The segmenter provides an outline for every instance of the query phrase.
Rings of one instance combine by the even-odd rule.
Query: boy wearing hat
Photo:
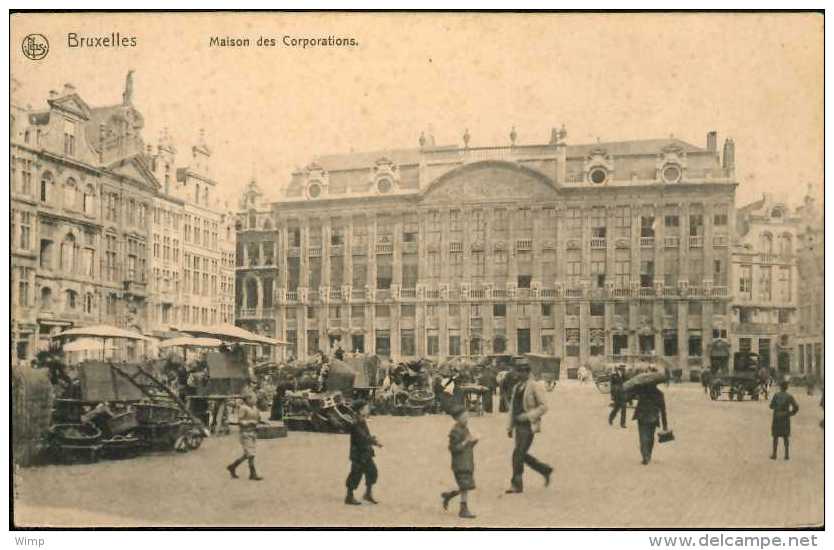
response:
[[[477,517],[468,510],[468,492],[476,488],[474,480],[474,456],[473,449],[479,440],[473,437],[468,428],[468,415],[464,407],[460,405],[453,405],[448,412],[456,422],[449,434],[449,448],[452,460],[451,465],[459,489],[442,493],[443,509],[447,510],[450,501],[460,494],[460,506],[459,517],[468,519]]]
[[[260,413],[256,405],[256,395],[250,388],[244,395],[244,403],[239,408],[238,413],[238,417],[240,436],[240,443],[244,454],[226,468],[230,473],[232,478],[238,478],[236,472],[236,468],[245,461],[248,461],[250,474],[249,479],[258,481],[264,479],[257,474],[255,467],[255,457],[257,436],[256,431],[257,425],[260,420]]]
[[[355,499],[354,494],[364,475],[366,486],[366,490],[363,499],[372,504],[377,504],[372,493],[372,487],[378,479],[378,471],[374,461],[374,446],[383,447],[370,432],[367,423],[367,418],[370,413],[369,405],[363,401],[356,401],[352,407],[357,415],[356,421],[352,424],[350,434],[350,453],[351,469],[346,481],[347,494],[345,500],[345,504],[352,505],[360,505],[361,503]]]

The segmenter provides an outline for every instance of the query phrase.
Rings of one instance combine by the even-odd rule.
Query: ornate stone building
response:
[[[713,335],[725,336],[729,326],[729,289],[730,247],[735,221],[734,143],[728,139],[719,153],[716,133],[710,132],[703,148],[673,138],[578,145],[565,144],[566,131],[554,129],[548,142],[538,145],[520,145],[514,128],[508,145],[473,148],[468,130],[461,146],[438,146],[421,135],[419,148],[320,157],[294,174],[282,199],[267,206],[259,205],[256,185],[247,189],[238,218],[237,277],[237,318],[273,331],[270,335],[289,341],[292,354],[302,357],[341,341],[344,348],[400,358],[420,356],[441,357],[503,353],[545,352],[560,355],[568,366],[597,358],[639,353],[664,355],[683,368],[702,366]]]
[[[824,236],[823,213],[809,186],[808,191],[801,206],[796,211],[799,223],[797,250],[799,278],[802,282],[798,294],[798,332],[796,340],[798,371],[803,374],[813,373],[819,379],[824,378],[824,272],[825,268],[824,257]]]
[[[185,190],[205,166],[202,157],[183,171],[182,181],[175,181],[174,148],[164,135],[156,153],[142,141],[143,117],[133,104],[133,71],[127,75],[121,103],[98,107],[88,105],[69,83],[61,92],[51,92],[44,110],[21,106],[13,94],[11,113],[11,208],[13,314],[12,343],[15,360],[32,359],[37,350],[47,347],[51,336],[71,326],[105,322],[149,335],[191,318],[176,314],[197,303],[179,277],[185,272],[186,249],[192,241],[185,239],[186,213],[200,212],[201,279],[199,306],[211,312],[206,321],[232,321],[233,217],[208,204],[211,198],[205,190],[192,199]],[[195,156],[209,157],[204,144],[195,148]],[[128,358],[140,351],[130,344],[123,351]],[[221,287],[221,259],[225,259],[224,283]],[[217,262],[204,264],[203,256]]]
[[[797,300],[799,289],[796,252],[798,219],[787,205],[777,201],[768,193],[761,199],[738,209],[736,217],[737,234],[732,253],[733,290],[732,333],[731,347],[735,351],[750,351],[758,353],[761,365],[787,372],[797,370],[796,345]]]

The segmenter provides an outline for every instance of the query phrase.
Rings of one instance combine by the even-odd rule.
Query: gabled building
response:
[[[798,276],[802,283],[799,287],[798,298],[798,331],[796,340],[798,372],[802,374],[814,374],[818,380],[824,378],[824,291],[825,287],[824,274],[825,267],[824,258],[824,235],[823,212],[809,185],[802,205],[795,211],[798,222],[797,250]]]
[[[784,372],[796,371],[797,305],[800,279],[797,268],[797,233],[799,219],[785,203],[777,201],[768,193],[761,199],[738,209],[736,216],[736,238],[732,248],[733,296],[731,343],[733,351],[758,352],[760,365]]]

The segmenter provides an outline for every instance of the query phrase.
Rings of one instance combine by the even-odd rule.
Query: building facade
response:
[[[438,146],[421,135],[419,148],[320,157],[294,174],[283,198],[269,205],[259,205],[256,185],[248,187],[238,219],[236,310],[240,319],[290,343],[292,355],[302,357],[340,342],[345,349],[400,358],[539,352],[560,355],[567,366],[627,354],[663,355],[682,368],[702,367],[713,336],[728,336],[731,295],[729,291],[730,247],[735,221],[734,143],[728,139],[719,153],[716,133],[709,134],[703,148],[673,138],[568,146],[564,129],[553,131],[548,143],[519,146],[514,128],[506,146],[470,147],[468,131],[461,146]]]
[[[797,250],[799,278],[802,282],[798,292],[798,331],[796,340],[798,371],[802,374],[814,374],[818,380],[824,378],[824,256],[824,230],[822,209],[812,194],[810,186],[802,205],[796,211],[799,223]]]
[[[191,203],[174,189],[174,147],[163,138],[155,154],[142,138],[143,117],[133,104],[133,72],[126,79],[121,103],[102,107],[89,106],[69,83],[59,92],[51,91],[45,110],[21,106],[12,88],[11,143],[12,331],[13,359],[30,361],[39,350],[49,347],[50,337],[72,326],[106,323],[150,335],[162,327],[168,330],[183,319],[179,312],[193,301],[180,277],[184,270],[184,216]],[[198,208],[205,212],[202,218],[224,223],[231,235],[232,217],[207,206],[208,197]],[[218,291],[209,295],[218,307],[223,302],[227,321],[232,322],[232,292],[221,298]],[[209,248],[219,260],[221,248],[229,258],[235,247],[227,239]],[[138,353],[131,343],[122,351],[127,359]]]
[[[798,218],[785,203],[775,201],[771,195],[765,194],[762,199],[738,209],[736,217],[736,238],[733,245],[732,260],[733,279],[735,286],[732,313],[731,346],[734,351],[749,351],[758,353],[760,365],[786,372],[797,371],[797,304],[799,289],[799,280],[796,255]]]

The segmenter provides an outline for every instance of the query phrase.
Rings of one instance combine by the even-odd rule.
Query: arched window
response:
[[[42,287],[40,295],[40,303],[41,309],[47,311],[51,311],[52,305],[52,290],[48,287]]]
[[[78,201],[79,191],[78,186],[73,178],[68,178],[65,183],[64,188],[64,208],[72,210],[79,210],[79,199]]]
[[[266,230],[271,230],[272,228],[272,224],[270,219],[268,218],[266,218],[263,225],[263,229]]]
[[[257,281],[251,278],[246,281],[246,308],[257,308],[258,300],[258,294]]]
[[[254,211],[250,211],[248,225],[249,229],[256,229],[256,215]]]
[[[769,233],[763,233],[760,238],[760,252],[763,254],[773,254],[773,236]]]
[[[93,313],[94,299],[93,294],[88,293],[85,295],[84,306],[84,313],[89,314]]]
[[[95,191],[92,185],[88,184],[85,188],[84,192],[83,203],[83,210],[84,214],[91,217],[95,215]]]
[[[77,306],[77,293],[73,290],[66,290],[65,293],[66,298],[65,299],[66,309],[70,310],[74,310]]]
[[[46,172],[41,176],[40,189],[40,201],[46,203],[48,202],[52,191],[53,178],[51,172]]]
[[[61,244],[60,257],[60,263],[62,271],[70,273],[74,272],[75,262],[75,255],[77,244],[74,236],[70,232],[65,237]]]

